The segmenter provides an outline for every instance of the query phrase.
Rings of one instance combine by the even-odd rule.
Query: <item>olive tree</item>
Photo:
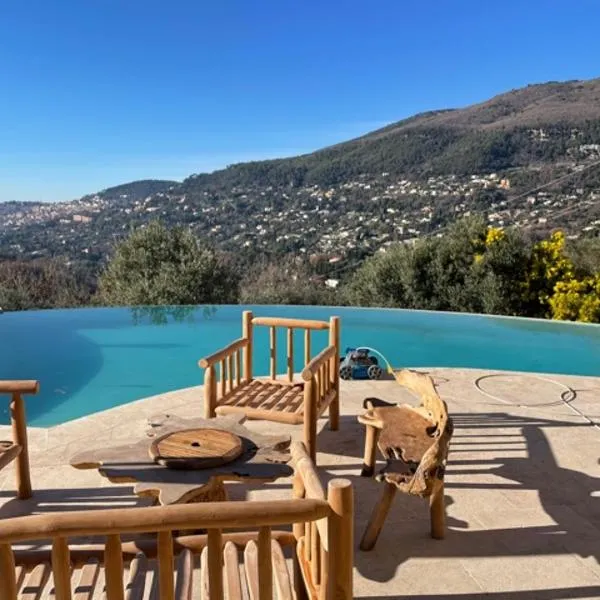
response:
[[[99,278],[99,301],[104,304],[136,306],[143,305],[186,305],[206,303],[232,303],[237,301],[238,289],[238,279],[234,272],[214,250],[200,243],[190,230],[178,227],[168,228],[159,222],[152,222],[146,226],[133,230],[127,238],[116,246],[112,258]]]

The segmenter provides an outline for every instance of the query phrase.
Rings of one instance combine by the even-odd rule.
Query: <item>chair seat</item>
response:
[[[20,445],[16,444],[11,441],[4,441],[0,440],[0,470],[5,466],[11,462],[21,453],[22,449]]]
[[[387,462],[376,476],[377,481],[385,481],[395,485],[408,493],[427,494],[430,490],[428,484],[424,489],[420,486],[414,486],[415,475],[425,455],[429,452],[438,439],[436,424],[426,416],[426,412],[420,408],[408,405],[371,407],[366,414],[358,418],[364,424],[378,423],[382,428],[378,437],[377,447]]]
[[[259,599],[258,577],[258,549],[255,541],[249,541],[242,551],[232,541],[225,543],[223,550],[223,585],[228,600]],[[200,557],[187,550],[181,552],[175,562],[175,600],[187,600],[193,598],[209,599],[209,583],[207,561],[208,551],[205,547]],[[124,598],[128,600],[159,597],[157,561],[146,559],[144,553],[139,553],[124,570],[123,578]],[[71,570],[71,587],[73,600],[93,600],[106,597],[104,567],[97,559],[93,559]],[[47,560],[28,569],[23,566],[16,566],[16,577],[19,598],[55,598],[51,562]],[[272,540],[271,551],[273,570],[273,598],[280,600],[293,600],[293,584],[281,546],[276,540]]]
[[[291,383],[286,381],[260,380],[253,380],[248,383],[242,385],[220,399],[215,412],[220,415],[225,415],[235,413],[244,413],[248,419],[262,419],[291,424],[302,424],[304,417],[304,382]],[[333,391],[321,404],[318,408],[318,413],[322,414],[333,397]]]

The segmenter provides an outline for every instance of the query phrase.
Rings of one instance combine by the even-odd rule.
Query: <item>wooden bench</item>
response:
[[[377,399],[365,399],[366,413],[358,417],[359,422],[366,426],[365,454],[362,476],[374,475],[376,449],[378,448],[386,463],[375,478],[385,485],[381,499],[375,506],[360,545],[361,550],[371,550],[376,542],[397,491],[430,499],[431,536],[436,539],[443,539],[445,531],[444,477],[449,445],[453,429],[452,421],[448,415],[447,404],[438,396],[433,380],[428,375],[408,370],[401,370],[393,372],[397,381],[420,397],[421,405],[417,407],[406,405],[393,405]]]
[[[21,499],[31,498],[32,492],[30,474],[25,407],[23,394],[38,394],[40,384],[36,381],[24,380],[0,380],[0,394],[7,394],[11,396],[10,408],[12,431],[12,440],[0,440],[0,470],[16,459],[17,496]]]
[[[326,496],[311,460],[300,442],[292,447],[295,466],[293,500],[218,502],[168,506],[69,512],[11,518],[0,521],[0,599],[14,600],[25,592],[36,598],[52,592],[57,600],[78,600],[104,597],[113,600],[142,598],[149,587],[160,600],[201,598],[239,600],[303,599],[350,600],[353,596],[352,578],[353,560],[353,496],[351,482],[341,479],[330,480]],[[77,545],[68,539],[82,536],[102,536],[101,542]],[[207,534],[175,537],[172,531],[206,529]],[[18,550],[14,545],[34,542],[34,549]],[[122,535],[156,533],[126,541]],[[40,542],[50,539],[50,547],[40,547]]]
[[[337,430],[339,426],[339,368],[340,322],[338,317],[331,317],[330,321],[303,320],[282,318],[254,317],[251,311],[245,311],[243,315],[242,336],[224,348],[199,361],[199,366],[205,370],[204,381],[205,418],[234,413],[243,413],[248,419],[260,419],[283,423],[304,425],[304,441],[312,459],[316,459],[316,439],[317,419],[328,409],[331,430]],[[268,327],[270,339],[270,379],[253,378],[254,326]],[[299,380],[294,379],[294,330],[304,330],[304,366]],[[279,377],[277,373],[277,328],[286,328],[286,375]],[[328,331],[328,345],[313,358],[311,351],[311,331]]]

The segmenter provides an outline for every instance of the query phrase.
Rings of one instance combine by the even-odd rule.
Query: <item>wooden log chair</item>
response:
[[[417,407],[406,405],[392,405],[377,399],[365,399],[366,413],[358,417],[359,422],[366,426],[366,433],[363,476],[373,476],[377,447],[387,462],[375,478],[385,486],[380,500],[374,509],[360,544],[361,550],[371,550],[376,542],[397,491],[430,499],[431,536],[436,539],[443,539],[445,532],[444,477],[449,445],[453,429],[452,421],[448,415],[447,404],[438,396],[433,380],[428,375],[408,370],[401,370],[393,372],[397,381],[420,397],[421,405]]]
[[[17,495],[18,499],[26,499],[31,497],[32,491],[28,450],[27,429],[25,407],[23,394],[37,394],[39,390],[39,385],[38,381],[20,380],[12,381],[0,380],[0,394],[11,395],[10,409],[12,432],[12,440],[0,440],[0,470],[13,461],[16,461],[16,473]]]
[[[254,317],[251,311],[245,311],[243,315],[242,336],[224,348],[199,361],[199,366],[205,370],[204,381],[204,396],[205,418],[242,412],[248,419],[260,419],[283,423],[304,425],[304,441],[312,460],[316,458],[317,419],[329,408],[329,427],[336,431],[339,426],[339,384],[340,322],[338,317],[331,317],[330,322],[282,318]],[[253,378],[253,355],[254,339],[253,330],[256,325],[270,328],[270,379]],[[304,330],[304,365],[300,380],[294,378],[294,333],[296,329]],[[287,354],[285,377],[277,377],[277,328],[286,328]],[[311,331],[327,330],[329,334],[328,346],[313,357],[311,351]]]
[[[286,500],[195,503],[166,506],[65,512],[11,518],[0,521],[0,599],[5,600],[51,596],[57,600],[79,600],[103,597],[112,600],[152,597],[162,600],[201,598],[213,600],[242,600],[301,599],[350,600],[353,596],[353,494],[349,480],[335,479],[329,482],[326,496],[314,467],[302,443],[295,443],[293,451],[296,468],[292,498]],[[173,530],[207,530],[206,534],[174,536]],[[81,536],[91,543],[75,545],[72,538]],[[132,534],[149,534],[131,538]]]

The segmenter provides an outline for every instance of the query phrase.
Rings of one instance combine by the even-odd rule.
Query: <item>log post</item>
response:
[[[293,561],[293,583],[296,596],[296,600],[308,600],[308,596],[297,551],[294,551],[292,559]],[[305,487],[300,472],[296,472],[293,478],[293,497],[296,499],[302,499],[305,495]],[[304,535],[305,524],[301,522],[293,523],[293,532],[296,542]]]
[[[248,344],[244,349],[244,364],[243,377],[246,382],[250,382],[253,376],[252,372],[253,352],[253,315],[251,311],[243,311],[243,326],[242,337],[248,340]]]
[[[216,415],[215,409],[217,404],[216,391],[216,374],[214,365],[211,365],[205,369],[204,388],[204,417],[207,419],[214,418]]]
[[[13,392],[10,408],[13,437],[14,442],[21,447],[21,451],[16,460],[16,476],[18,495],[18,499],[26,499],[31,497],[32,493],[30,474],[26,420],[24,401],[20,392]]]
[[[70,554],[67,539],[63,537],[58,537],[53,540],[51,557],[55,594],[57,600],[71,600],[71,573]]]
[[[335,355],[332,359],[333,367],[331,370],[331,376],[332,378],[331,385],[335,392],[334,398],[331,402],[329,409],[329,425],[331,430],[335,431],[339,429],[340,399],[340,384],[339,375],[340,353],[340,321],[339,317],[330,317],[329,341],[329,345],[333,345],[336,349]]]
[[[304,389],[304,441],[308,454],[312,461],[316,464],[317,411],[317,395],[318,391],[317,386],[318,384],[313,374],[310,380],[305,382]]]
[[[394,498],[397,492],[397,488],[393,483],[386,482],[381,498],[375,506],[360,543],[360,549],[364,551],[372,550],[376,543]]]
[[[0,598],[10,600],[17,599],[17,584],[15,574],[15,566],[14,555],[10,543],[0,544]]]
[[[430,501],[431,537],[435,539],[444,539],[445,535],[445,510],[444,487],[443,481],[438,479],[434,484],[432,493],[429,499]]]
[[[366,425],[365,441],[365,445],[363,465],[361,476],[366,477],[372,477],[374,473],[377,445],[377,441],[380,431],[378,428],[371,425]]]
[[[328,486],[328,501],[332,510],[328,523],[328,558],[330,562],[328,569],[328,598],[351,600],[353,596],[353,563],[354,541],[354,501],[351,481],[344,479],[333,479]]]

